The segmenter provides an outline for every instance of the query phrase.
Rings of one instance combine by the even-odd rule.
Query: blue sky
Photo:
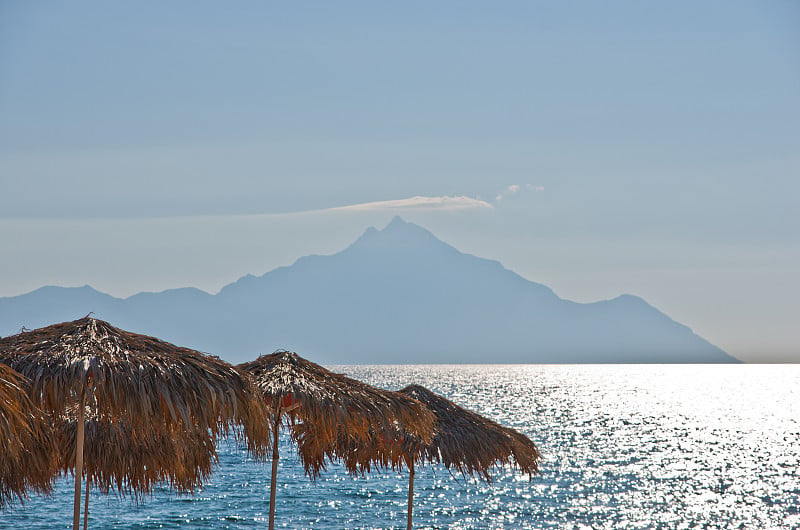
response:
[[[796,2],[380,2],[0,2],[0,296],[18,295],[44,285],[88,285],[117,296],[191,285],[212,292],[246,273],[260,274],[307,254],[337,252],[370,226],[381,226],[398,214],[427,228],[462,251],[494,259],[531,280],[547,284],[565,299],[592,301],[632,292],[743,360],[800,360],[800,236],[800,5]]]

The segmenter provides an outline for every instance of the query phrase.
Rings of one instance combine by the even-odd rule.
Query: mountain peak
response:
[[[390,222],[383,230],[385,231],[389,230],[390,231],[401,230],[406,228],[410,226],[416,226],[419,228],[422,228],[410,223],[406,222],[403,218],[399,216],[395,216]]]
[[[431,232],[420,226],[406,221],[399,216],[395,216],[384,228],[379,230],[374,227],[369,228],[346,250],[373,249],[381,249],[386,250],[393,249],[406,252],[412,249],[424,250],[439,247],[452,249],[452,247],[435,237]]]
[[[416,224],[406,221],[399,216],[395,216],[383,229],[378,231],[384,237],[388,237],[408,239],[423,239],[435,241],[446,246],[446,244],[440,240],[432,233],[426,229]]]
[[[436,239],[432,233],[426,229],[413,223],[405,221],[401,216],[395,216],[383,229],[379,230],[373,228],[374,232],[386,235],[400,235],[408,237],[412,237],[415,235],[424,235],[427,237]]]

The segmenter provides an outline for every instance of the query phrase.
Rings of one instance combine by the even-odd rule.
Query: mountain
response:
[[[79,288],[45,287],[21,296],[0,298],[0,335],[15,333],[23,326],[32,328],[85,316],[89,312],[127,330],[150,334],[174,343],[217,354],[235,363],[278,349],[292,349],[325,363],[646,363],[737,362],[735,359],[637,297],[629,295],[585,305],[561,299],[548,287],[525,279],[494,261],[461,253],[421,227],[397,218],[382,230],[370,228],[349,247],[334,255],[302,257],[291,266],[279,268],[258,277],[246,275],[214,295],[190,288],[138,294],[125,299],[111,297],[87,286]]]

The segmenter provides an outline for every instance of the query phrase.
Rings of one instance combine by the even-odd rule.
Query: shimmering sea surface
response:
[[[550,528],[567,529],[800,528],[800,365],[740,365],[466,366],[340,366],[333,369],[385,388],[398,389],[414,381],[495,420],[524,432],[538,444],[544,456],[542,473],[531,480],[508,469],[497,469],[491,485],[453,475],[440,466],[426,465],[418,470],[415,482],[415,528],[446,529],[521,529]],[[219,466],[207,484],[192,495],[178,495],[164,488],[140,501],[92,492],[89,527],[109,529],[204,528],[227,529],[266,528],[269,503],[269,465],[254,462],[232,442],[222,441]],[[407,474],[391,472],[353,478],[335,464],[314,484],[306,478],[290,440],[283,438],[278,483],[277,526],[281,528],[350,529],[406,528]],[[34,496],[0,515],[0,528],[50,529],[71,527],[73,483],[63,478],[53,496]]]

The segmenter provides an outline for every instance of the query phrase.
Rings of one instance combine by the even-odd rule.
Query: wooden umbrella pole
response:
[[[414,475],[415,477],[414,461],[412,460],[408,462],[409,472],[409,482],[408,505],[407,530],[412,530],[413,499],[414,493]]]
[[[78,409],[77,426],[76,452],[75,457],[75,484],[74,505],[73,530],[79,530],[80,526],[81,492],[83,465],[84,434],[86,390],[84,386],[81,393]]]
[[[88,526],[89,505],[89,501],[90,483],[88,475],[87,474],[86,490],[85,494],[84,515],[84,519],[83,530],[87,530]]]
[[[278,467],[279,451],[279,440],[280,418],[280,414],[273,427],[273,454],[271,478],[270,501],[269,526],[269,530],[274,530],[275,507],[276,493],[276,484]]]

